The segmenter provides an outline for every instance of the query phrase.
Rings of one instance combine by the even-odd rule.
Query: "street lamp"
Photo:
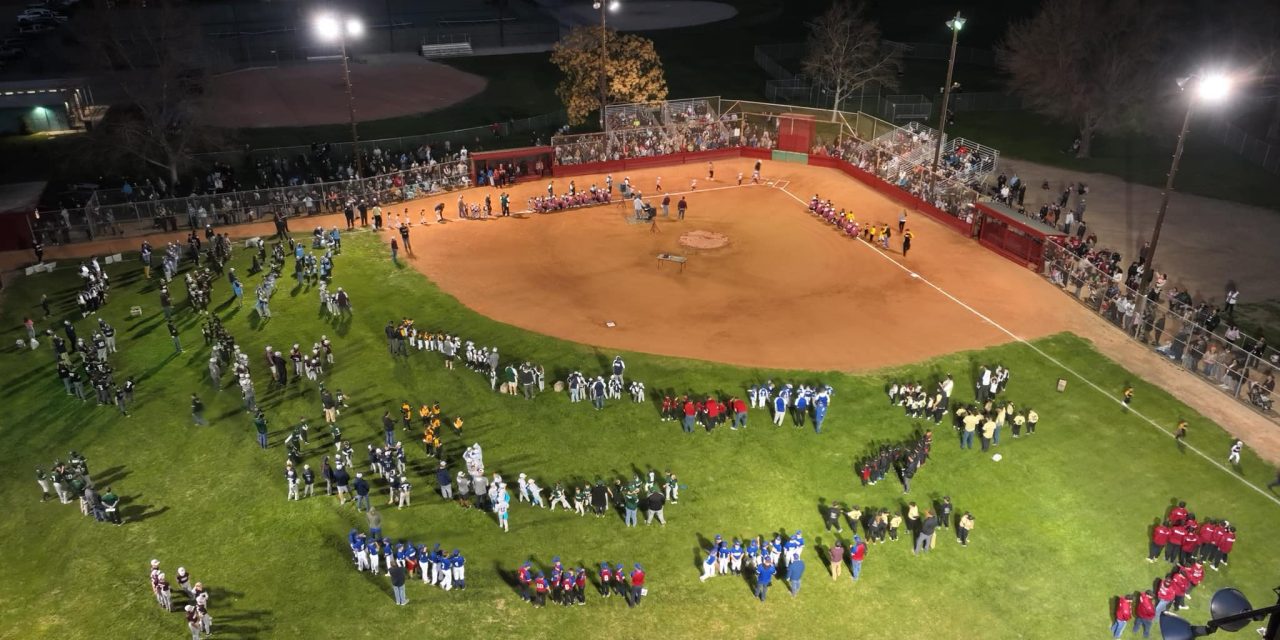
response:
[[[1280,599],[1276,605],[1259,609],[1254,609],[1245,595],[1234,588],[1224,588],[1215,592],[1210,603],[1210,613],[1212,618],[1205,626],[1194,626],[1180,617],[1167,611],[1162,614],[1160,621],[1161,637],[1165,640],[1187,640],[1211,634],[1221,629],[1232,632],[1242,629],[1252,621],[1259,621],[1270,615],[1270,620],[1262,635],[1263,640],[1280,640],[1280,614]],[[1280,587],[1275,592],[1280,596]]]
[[[1202,75],[1194,75],[1176,80],[1180,91],[1190,90],[1185,116],[1177,140],[1170,169],[1168,173],[1149,247],[1146,252],[1144,268],[1140,291],[1146,291],[1155,274],[1154,259],[1175,179],[1178,170],[1194,109],[1197,101],[1209,104],[1218,104],[1226,100],[1234,88],[1235,80],[1230,76],[1222,73],[1215,72]]]
[[[347,56],[347,38],[359,38],[364,32],[364,25],[358,17],[322,14],[315,18],[314,25],[315,34],[322,40],[329,42],[337,41],[340,46],[344,81],[348,100],[350,123],[357,178],[362,174],[362,161],[358,147],[359,142],[353,89]]]
[[[953,87],[953,73],[959,33],[967,21],[958,11],[955,16],[946,22],[946,26],[952,31],[952,40],[945,84],[943,90],[943,101],[941,107],[935,151],[930,178],[930,197],[936,199],[936,184],[947,117],[950,93]]]
[[[605,106],[607,102],[607,65],[608,61],[607,46],[607,12],[611,11],[615,12],[620,9],[622,3],[618,0],[595,0],[592,7],[600,12],[601,36],[600,63],[599,88],[600,94],[600,126],[603,132],[605,125]]]

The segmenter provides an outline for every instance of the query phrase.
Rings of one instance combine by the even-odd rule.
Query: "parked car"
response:
[[[64,15],[48,9],[40,8],[28,8],[18,14],[17,19],[19,24],[26,23],[53,22],[59,23],[66,22],[68,18]]]
[[[14,32],[26,35],[37,35],[52,31],[56,28],[53,23],[45,22],[36,22],[24,23],[20,22]]]

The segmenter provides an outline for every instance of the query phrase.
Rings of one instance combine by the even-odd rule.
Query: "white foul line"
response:
[[[913,279],[917,279],[1019,343],[1027,346],[1049,361],[1063,369],[1117,404],[1123,404],[1121,400],[1090,380],[1031,343],[975,309],[917,273],[891,258],[888,254],[877,249],[857,238],[858,244],[863,245],[893,265],[908,273]],[[1195,447],[1183,441],[1183,445],[1216,467],[1227,473],[1274,503],[1280,506],[1280,499],[1250,482],[1242,476],[1234,472]],[[1171,438],[1174,434],[1137,410],[1131,408],[1128,410]],[[783,187],[776,187],[781,190],[808,210],[808,203],[793,194]]]

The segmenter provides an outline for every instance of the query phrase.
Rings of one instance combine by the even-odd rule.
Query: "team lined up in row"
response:
[[[518,568],[516,574],[522,599],[538,607],[544,607],[549,594],[552,602],[564,606],[585,605],[589,576],[587,570],[580,564],[576,570],[564,568],[558,555],[552,558],[552,567],[549,573],[534,569],[532,561],[527,561]],[[629,607],[638,606],[647,592],[645,572],[639,563],[635,563],[629,576],[623,563],[612,565],[606,561],[599,564],[597,589],[601,597],[609,597],[615,593],[623,598]]]

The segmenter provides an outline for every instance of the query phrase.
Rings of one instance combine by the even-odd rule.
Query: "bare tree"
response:
[[[210,55],[203,47],[199,29],[176,1],[164,1],[149,8],[99,5],[86,16],[83,40],[89,44],[91,52],[104,66],[102,73],[118,91],[122,101],[95,131],[90,146],[111,160],[123,154],[164,172],[171,185],[175,184],[197,151],[213,148],[222,140],[221,132],[204,124],[205,96],[210,69]]]
[[[841,103],[852,94],[873,83],[890,88],[897,87],[897,76],[901,68],[901,59],[896,50],[882,48],[880,31],[876,23],[868,18],[863,4],[852,5],[846,0],[836,0],[825,13],[810,23],[806,55],[802,63],[805,74],[832,94],[832,121],[836,119]]]
[[[1076,126],[1079,142],[1075,157],[1089,158],[1093,139],[1098,132],[1132,128],[1141,107],[1149,105],[1155,80],[1163,75],[1160,66],[1167,41],[1166,12],[1146,0],[1045,0],[1036,16],[1024,22],[1012,24],[996,55],[1000,65],[1011,77],[1011,88],[1039,113]],[[1174,74],[1164,74],[1171,81]]]

